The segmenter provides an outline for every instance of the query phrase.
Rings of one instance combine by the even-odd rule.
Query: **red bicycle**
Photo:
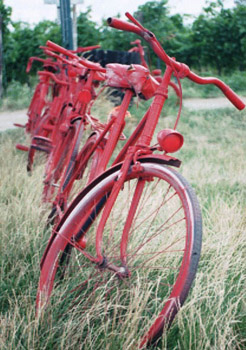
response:
[[[57,95],[57,91],[60,88],[57,85],[50,83],[50,79],[51,75],[45,74],[39,74],[39,82],[36,87],[27,113],[28,117],[28,121],[25,126],[17,124],[15,125],[17,126],[26,128],[26,132],[30,133],[33,135],[42,115],[42,113],[45,107],[48,107],[48,95],[51,89],[51,97],[53,98]],[[58,81],[62,81],[66,80],[66,70],[61,61],[61,58],[50,55],[57,60],[52,60],[52,58],[48,58],[44,59],[39,57],[30,57],[27,65],[26,72],[29,73],[31,69],[33,61],[43,62],[43,66],[44,72],[48,72],[55,73],[56,77],[53,83],[59,84]],[[81,53],[95,49],[101,47],[98,45],[93,46],[85,47],[80,47],[75,51],[70,52],[77,53]],[[41,47],[46,55],[47,55],[46,47]]]
[[[39,313],[49,300],[62,300],[62,312],[80,303],[81,312],[85,312],[96,303],[104,298],[113,310],[115,322],[121,322],[122,318],[131,319],[136,327],[139,338],[133,346],[142,348],[156,342],[162,334],[164,328],[169,327],[175,316],[187,297],[196,273],[201,249],[202,231],[202,220],[198,202],[193,190],[185,179],[171,167],[181,165],[179,160],[167,154],[177,150],[183,145],[183,137],[176,130],[180,115],[179,113],[173,128],[160,131],[157,136],[158,144],[151,146],[152,139],[163,107],[168,95],[168,85],[173,74],[178,79],[187,78],[198,84],[215,84],[240,111],[246,106],[235,93],[218,78],[202,78],[191,71],[188,66],[169,57],[153,34],[127,13],[126,15],[134,23],[130,23],[114,18],[108,18],[108,24],[114,28],[136,33],[149,43],[153,50],[166,65],[166,70],[159,86],[154,93],[154,99],[142,120],[117,157],[112,167],[99,175],[79,193],[54,229],[41,261],[41,272],[37,296],[37,312]],[[108,79],[112,84],[125,85],[126,91],[123,106],[128,104],[137,87],[142,94],[146,85],[146,80],[136,67],[132,72],[131,67],[124,70],[116,65],[111,65],[111,72],[115,68],[114,74],[109,74]],[[124,125],[124,109],[117,119],[118,130],[115,129],[110,138],[110,143],[115,144]],[[107,156],[110,147],[108,143],[104,151]],[[95,319],[100,319],[101,315],[96,314]],[[101,163],[106,162],[102,155]],[[108,310],[108,321],[111,314]],[[145,83],[139,85],[140,80]]]
[[[140,91],[145,98],[150,98],[159,84],[150,75],[149,70],[139,65],[132,65],[128,73],[127,72],[129,66],[117,64],[109,64],[106,69],[90,63],[91,69],[85,73],[86,83],[79,94],[81,101],[77,101],[74,108],[66,118],[68,127],[72,131],[73,126],[70,122],[75,120],[79,125],[78,130],[80,130],[77,135],[72,135],[72,139],[60,138],[62,145],[56,145],[53,152],[58,154],[55,158],[51,152],[52,159],[56,159],[57,166],[51,167],[56,171],[52,173],[53,178],[57,173],[56,180],[60,179],[56,196],[53,202],[53,208],[49,216],[49,219],[55,218],[59,212],[62,217],[62,212],[66,209],[69,196],[75,180],[85,178],[85,183],[89,183],[97,176],[106,169],[119,140],[126,139],[122,133],[129,104],[135,91],[138,95]],[[95,100],[89,96],[93,96],[93,84],[99,72],[107,74],[104,76],[100,75],[102,79],[107,81],[101,90],[106,87],[123,88],[127,90],[121,105],[113,109],[110,114],[107,123],[103,124],[101,123],[91,115],[91,108]],[[92,133],[80,151],[78,153],[78,146],[81,135],[88,126],[92,129]],[[51,42],[47,42],[48,47],[65,55],[67,50]],[[65,164],[61,156],[63,148],[69,148]],[[122,150],[121,157],[128,147],[129,143],[133,144],[135,136],[133,135]],[[123,75],[127,73],[128,76],[128,83],[117,78],[118,74]],[[46,188],[55,191],[48,176]],[[142,121],[136,131],[138,134],[143,126]],[[47,195],[45,192],[45,197],[50,199],[51,192]],[[86,63],[81,61],[76,63],[78,65]],[[66,53],[72,58],[74,57],[68,52]],[[135,81],[137,75],[139,81]],[[91,98],[85,99],[86,95]],[[130,82],[131,88],[129,86]]]
[[[39,82],[37,85],[34,93],[27,113],[28,117],[28,121],[26,125],[26,132],[31,134],[33,136],[42,116],[44,109],[48,107],[52,97],[54,91],[54,87],[50,80],[50,75],[44,73],[49,73],[53,74],[59,71],[59,64],[51,59],[44,59],[37,57],[30,57],[27,65],[26,72],[28,73],[31,69],[33,61],[35,60],[43,63],[43,67],[44,71],[39,73]],[[50,93],[50,98],[48,97]]]
[[[67,183],[68,183],[77,161],[77,157],[82,153],[79,153],[82,136],[87,126],[90,125],[94,126],[100,124],[97,120],[90,118],[87,112],[88,108],[96,97],[95,86],[99,82],[104,80],[102,73],[106,71],[98,64],[94,64],[84,59],[80,59],[72,53],[58,45],[51,42],[47,42],[47,46],[51,55],[58,56],[50,51],[52,49],[70,57],[71,61],[63,58],[67,66],[68,74],[72,80],[69,87],[69,98],[59,117],[59,122],[56,127],[55,140],[46,165],[45,172],[44,188],[43,197],[44,201],[51,201],[54,194],[54,192],[58,192],[55,202],[57,206],[65,207],[65,199],[62,204],[61,206],[61,192],[64,192]],[[58,191],[54,191],[57,186]]]
[[[56,55],[48,50],[47,47],[40,46],[46,56],[52,56],[45,59],[37,57],[30,57],[27,65],[26,72],[28,73],[31,69],[33,61],[38,61],[43,63],[43,71],[38,71],[39,81],[36,87],[27,113],[28,117],[28,121],[26,125],[14,124],[15,126],[25,128],[27,133],[30,133],[32,138],[29,147],[24,145],[17,144],[16,148],[24,151],[28,151],[28,159],[27,170],[31,171],[36,150],[43,151],[49,154],[56,142],[57,125],[59,124],[62,111],[66,105],[73,104],[72,98],[76,91],[81,89],[81,81],[78,81],[77,77],[80,73],[74,73],[75,68],[71,69],[71,63],[63,57]],[[71,52],[75,53],[82,53],[86,51],[100,47],[98,44],[94,46],[86,47],[81,47],[76,50]]]

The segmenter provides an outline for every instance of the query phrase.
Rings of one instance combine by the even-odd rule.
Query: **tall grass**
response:
[[[0,102],[0,110],[17,110],[21,109],[26,108],[29,106],[31,97],[32,97],[33,92],[33,88],[28,86],[27,84],[21,84],[20,82],[16,81],[12,81],[7,87],[4,93],[3,99]]]
[[[184,162],[180,170],[195,189],[202,207],[204,227],[203,245],[201,258],[196,279],[188,298],[175,320],[170,330],[165,332],[161,341],[158,345],[159,349],[201,350],[210,349],[246,349],[246,298],[245,294],[246,280],[246,154],[246,114],[230,110],[192,112],[184,110],[179,128],[185,139],[184,147],[175,155]],[[0,210],[1,214],[0,251],[0,348],[5,350],[14,349],[42,350],[47,349],[136,349],[137,329],[129,316],[122,324],[117,324],[117,316],[112,309],[111,317],[104,318],[105,301],[99,299],[85,315],[79,307],[64,315],[55,307],[44,312],[38,320],[35,319],[35,301],[39,272],[39,263],[49,236],[49,231],[45,228],[46,218],[49,210],[41,204],[43,159],[36,163],[33,175],[29,177],[25,171],[26,154],[16,151],[14,146],[16,142],[23,142],[23,131],[19,130],[0,134],[0,157],[1,165],[0,184]],[[171,109],[161,118],[160,127],[173,125],[175,109]],[[133,107],[132,116],[127,122],[130,129],[138,119]],[[145,290],[138,290],[137,299],[147,298]]]

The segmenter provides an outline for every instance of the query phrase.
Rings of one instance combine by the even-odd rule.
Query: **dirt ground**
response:
[[[230,108],[235,108],[226,98],[222,97],[218,97],[214,98],[202,99],[198,98],[184,99],[183,104],[186,108],[194,110],[197,109],[202,110],[200,109],[205,109]],[[27,120],[26,109],[23,110],[13,111],[0,112],[0,131],[16,128],[13,123],[25,124]],[[246,104],[246,97],[242,97],[243,100]]]
[[[184,99],[183,103],[184,107],[194,110],[199,109],[197,110],[208,109],[228,108],[236,108],[232,104],[227,98],[223,97],[219,97],[215,98],[210,98],[204,99],[198,98]],[[246,97],[244,97],[240,96],[244,102],[245,104],[246,102]]]
[[[17,123],[24,124],[27,122],[27,117],[26,113],[27,111],[25,108],[24,110],[0,112],[0,131],[4,131],[4,130],[16,128],[13,124],[13,123]]]

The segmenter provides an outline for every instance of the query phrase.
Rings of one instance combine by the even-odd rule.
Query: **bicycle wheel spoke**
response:
[[[103,322],[109,322],[113,320],[115,327],[130,321],[130,315],[134,320],[139,338],[145,339],[145,335],[161,314],[161,327],[169,325],[187,295],[197,264],[197,255],[192,254],[194,241],[193,237],[194,213],[191,208],[190,201],[193,197],[187,184],[180,176],[161,165],[150,166],[143,163],[143,171],[139,173],[130,172],[123,185],[115,198],[115,202],[107,213],[107,219],[103,219],[105,205],[114,186],[115,180],[119,174],[118,170],[104,179],[79,203],[76,209],[72,210],[65,222],[59,229],[52,245],[55,270],[54,279],[59,279],[58,266],[61,270],[63,279],[54,290],[55,295],[64,297],[64,305],[68,304],[70,308],[82,313],[95,313],[95,317]],[[66,246],[71,246],[71,252],[57,264],[55,257],[59,254],[66,253]],[[98,238],[102,247],[102,256],[97,257],[96,242]],[[87,240],[85,249],[81,248],[79,240],[85,236]],[[100,238],[96,236],[98,224],[102,222]],[[193,274],[190,278],[189,271]],[[47,265],[49,272],[51,267]],[[62,289],[63,284],[67,287]]]
[[[161,227],[157,230],[155,231],[158,231],[154,233],[154,234],[149,237],[148,238],[144,243],[142,240],[142,242],[139,246],[136,252],[135,253],[135,254],[145,246],[143,245],[147,245],[145,244],[152,242],[150,241],[158,237],[158,235],[162,234],[162,233],[170,228],[175,225],[184,220],[184,218],[181,219],[177,221],[178,222],[173,223],[169,226],[164,228],[164,229],[161,230],[161,229],[164,225],[165,224],[161,225]],[[146,234],[145,237],[143,238],[146,238]],[[169,221],[168,219],[167,221]]]
[[[145,221],[149,220],[154,213],[156,213],[157,216],[157,211],[161,208],[158,208],[156,209],[150,213],[149,214],[149,215],[140,222],[137,227],[134,227],[134,230],[137,230]],[[176,193],[172,195],[168,200],[163,202],[164,203],[160,205],[160,207],[165,204],[170,200],[176,195]],[[154,219],[155,218],[151,219],[154,220]]]

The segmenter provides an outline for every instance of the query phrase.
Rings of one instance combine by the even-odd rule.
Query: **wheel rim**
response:
[[[128,317],[121,311],[131,304],[140,305],[135,310],[136,326],[141,334],[141,345],[155,339],[160,333],[165,325],[169,325],[185,298],[191,284],[190,271],[190,263],[193,246],[193,225],[192,206],[183,184],[170,170],[154,164],[145,166],[140,176],[133,173],[129,175],[106,226],[102,243],[105,260],[104,266],[98,266],[89,259],[96,261],[95,246],[95,227],[103,211],[98,215],[86,235],[88,239],[86,250],[80,250],[78,239],[78,233],[85,216],[81,213],[90,212],[93,205],[107,196],[111,190],[117,174],[113,174],[104,181],[104,185],[98,186],[86,196],[72,213],[61,228],[60,233],[55,239],[56,243],[50,250],[41,276],[39,293],[44,295],[44,299],[49,298],[53,285],[53,279],[59,265],[59,252],[64,250],[73,235],[73,248],[68,266],[62,266],[66,271],[65,279],[54,290],[54,295],[61,295],[68,300],[67,307],[74,307],[79,304],[82,310],[90,309],[99,300],[109,298],[111,305],[116,301],[115,296],[120,297],[119,318]],[[123,227],[136,185],[140,177],[146,185],[137,209],[129,235],[129,240],[127,246],[127,264],[123,267],[120,255],[120,244]],[[66,292],[63,291],[66,284]],[[138,295],[137,301],[134,296]]]

